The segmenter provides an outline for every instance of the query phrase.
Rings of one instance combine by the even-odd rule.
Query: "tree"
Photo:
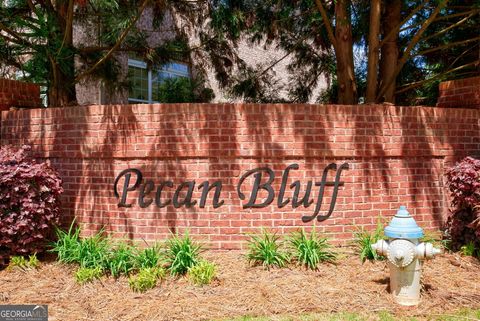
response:
[[[180,56],[188,57],[193,52],[203,51],[203,57],[213,64],[218,75],[224,84],[228,84],[228,75],[233,67],[233,61],[241,62],[234,53],[232,43],[225,38],[216,37],[215,30],[210,24],[210,17],[216,9],[210,1],[168,0],[11,0],[0,2],[0,63],[14,68],[24,73],[24,77],[47,87],[48,106],[64,106],[76,104],[75,84],[90,77],[103,77],[113,83],[118,82],[118,66],[114,55],[119,52],[130,52],[142,57],[151,64],[160,64]],[[147,44],[145,32],[137,23],[147,7],[154,11],[153,27],[158,27],[167,14],[171,14],[182,22],[177,25],[177,38],[165,42],[159,46],[152,48]],[[95,36],[95,45],[75,44],[73,34],[74,28],[82,22],[98,31]],[[196,48],[189,48],[187,42],[187,33],[197,25],[203,26],[196,34],[200,42]]]
[[[242,32],[255,43],[265,40],[267,45],[283,49],[292,60],[290,67],[292,73],[301,81],[294,81],[290,89],[290,101],[307,101],[314,93],[321,98],[330,95],[319,95],[312,91],[322,73],[329,72],[334,78],[329,93],[336,92],[337,96],[332,102],[347,104],[358,103],[357,98],[363,96],[368,103],[388,102],[394,103],[397,95],[401,94],[402,101],[407,91],[464,68],[472,68],[478,72],[478,46],[479,40],[478,19],[480,12],[478,0],[465,2],[444,0],[428,1],[373,0],[369,1],[361,0],[353,1],[295,0],[291,1],[275,0],[247,0],[240,1],[247,10],[242,13],[248,22]],[[265,71],[271,68],[267,66],[256,73],[250,72],[249,83],[254,84],[257,91],[266,88],[257,80],[265,78]],[[435,63],[435,59],[430,58],[446,49],[459,53],[462,59],[441,59],[442,64]],[[353,55],[354,48],[363,48],[368,61],[365,70],[356,64]],[[254,91],[251,85],[245,95],[254,93],[255,97],[264,97]],[[412,77],[418,80],[413,85],[408,82]],[[477,50],[464,47],[473,44]],[[462,34],[469,38],[460,40]],[[460,60],[466,63],[459,67]]]

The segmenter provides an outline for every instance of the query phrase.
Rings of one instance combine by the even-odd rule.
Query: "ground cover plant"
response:
[[[316,270],[321,262],[334,262],[336,258],[336,254],[328,243],[327,239],[318,237],[314,228],[308,235],[303,228],[299,231],[293,233],[289,240],[293,255],[298,264],[303,265],[309,269]]]
[[[34,269],[39,267],[40,266],[40,262],[37,257],[35,253],[32,255],[28,255],[28,259],[23,256],[14,256],[10,258],[10,263],[9,261],[8,269],[12,269],[17,268],[24,270],[25,269]]]
[[[274,267],[284,267],[289,261],[289,256],[287,252],[281,249],[280,238],[276,233],[271,233],[263,229],[261,235],[252,235],[250,240],[248,242],[248,251],[246,255],[248,261],[254,265],[262,265],[267,268]]]
[[[216,276],[216,265],[213,263],[206,260],[202,260],[197,264],[189,268],[188,271],[188,277],[193,284],[199,285],[203,285],[210,284]]]
[[[100,267],[88,268],[84,267],[80,267],[75,273],[75,278],[78,284],[84,284],[100,278],[104,273],[103,269]]]
[[[149,267],[147,268],[143,268],[139,270],[138,274],[129,277],[129,285],[132,290],[136,292],[144,292],[149,289],[154,288],[157,284],[158,280],[165,278],[166,272],[163,268],[159,267]]]
[[[451,240],[451,246],[452,250],[468,249],[464,252],[474,255],[479,255],[480,249],[480,160],[470,157],[466,157],[446,171],[447,185],[451,193],[452,201],[451,203],[453,208],[448,217],[446,224],[446,230]]]
[[[38,163],[28,156],[29,146],[24,146],[18,150],[4,145],[0,150],[0,231],[0,263],[11,256],[19,255],[23,256],[30,254],[43,252],[48,242],[52,238],[55,226],[59,223],[59,198],[62,192],[61,180],[56,172],[45,162]]]

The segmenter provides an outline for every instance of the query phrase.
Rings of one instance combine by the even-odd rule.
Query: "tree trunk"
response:
[[[368,65],[367,74],[366,103],[374,103],[375,101],[377,88],[378,70],[378,63],[379,55],[378,53],[380,25],[381,7],[381,0],[371,0],[370,17],[370,24],[368,44]]]
[[[346,0],[337,0],[335,7],[335,34],[336,42],[335,51],[337,62],[338,101],[339,104],[357,104],[357,93],[356,82],[354,72],[353,53],[352,30],[349,8],[350,1]]]
[[[75,67],[74,56],[72,55],[73,49],[73,18],[74,0],[64,1],[57,0],[55,4],[55,10],[56,22],[58,25],[58,30],[52,30],[57,35],[52,35],[51,39],[62,39],[62,42],[55,55],[49,55],[49,61],[50,73],[49,77],[50,81],[47,94],[48,102],[48,107],[58,107],[72,105],[76,105],[75,74]],[[61,61],[62,66],[59,65],[59,61]],[[53,47],[56,45],[52,43]]]
[[[397,65],[399,52],[398,45],[398,31],[396,34],[384,43],[381,49],[380,74],[381,79],[380,83],[380,87],[388,82],[394,76]],[[386,37],[393,29],[397,28],[401,21],[401,14],[402,0],[390,0],[385,2],[385,12],[382,24],[383,26],[383,37]],[[384,97],[379,97],[381,102],[386,102],[395,103],[395,93],[396,83],[394,80],[385,91]]]

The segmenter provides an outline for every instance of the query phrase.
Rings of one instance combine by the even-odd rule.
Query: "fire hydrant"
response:
[[[388,226],[384,229],[384,233],[388,240],[380,240],[371,246],[379,255],[383,255],[387,258],[390,271],[390,290],[399,305],[417,305],[420,301],[420,280],[422,264],[424,260],[431,259],[436,255],[441,253],[441,250],[434,248],[432,244],[423,242],[419,243],[419,239],[424,236],[423,230],[417,224],[413,217],[411,217],[405,206],[401,206]]]

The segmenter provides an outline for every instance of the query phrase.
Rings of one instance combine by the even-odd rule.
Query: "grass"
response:
[[[81,267],[76,271],[75,275],[75,279],[78,283],[82,285],[88,282],[90,282],[96,279],[99,279],[104,273],[104,272],[100,267],[90,268]]]
[[[375,260],[382,260],[385,258],[382,256],[377,254],[375,250],[373,250],[372,245],[381,239],[385,239],[383,232],[384,228],[382,222],[378,220],[376,229],[371,232],[362,230],[355,233],[355,237],[354,242],[356,248],[359,253],[362,262]]]
[[[198,264],[188,269],[188,277],[190,281],[194,284],[199,285],[206,285],[212,282],[216,275],[216,268],[215,264],[205,260],[201,260]]]
[[[35,254],[28,256],[28,260],[23,256],[14,256],[10,258],[10,261],[8,267],[9,270],[17,268],[24,270],[29,269],[35,269],[39,267],[40,266],[40,262],[37,257],[36,254]]]
[[[480,250],[477,249],[474,242],[470,242],[465,245],[463,245],[460,249],[461,253],[466,256],[480,257]]]
[[[222,321],[269,321],[273,320],[278,321],[355,321],[370,321],[374,320],[383,321],[418,321],[422,320],[435,321],[449,321],[472,320],[480,320],[480,309],[464,309],[450,313],[444,313],[436,315],[430,315],[418,317],[398,317],[387,311],[381,311],[373,313],[338,312],[334,313],[311,313],[295,315],[256,316],[244,316],[232,319],[222,319]]]
[[[334,262],[336,258],[336,254],[331,249],[326,238],[319,238],[316,233],[314,228],[308,236],[303,228],[302,230],[292,234],[290,238],[290,246],[292,249],[294,258],[296,259],[297,263],[313,270],[316,270],[321,262]]]
[[[288,253],[284,252],[280,249],[279,238],[275,233],[270,233],[264,230],[261,235],[253,235],[249,241],[248,248],[248,252],[246,256],[249,262],[254,265],[262,265],[267,269],[274,266],[279,267],[283,267],[289,262],[289,258]]]
[[[144,292],[156,286],[159,279],[163,279],[165,277],[166,273],[164,269],[158,267],[156,268],[144,268],[139,271],[138,274],[129,277],[129,285],[131,289],[135,292]]]
[[[176,234],[171,236],[166,242],[164,253],[165,260],[171,275],[185,275],[189,269],[198,263],[200,258],[200,253],[202,250],[202,246],[192,240],[187,231],[183,237]]]
[[[154,246],[138,250],[135,256],[135,269],[149,268],[153,268],[159,266],[161,262],[161,250],[159,244],[152,245]]]

